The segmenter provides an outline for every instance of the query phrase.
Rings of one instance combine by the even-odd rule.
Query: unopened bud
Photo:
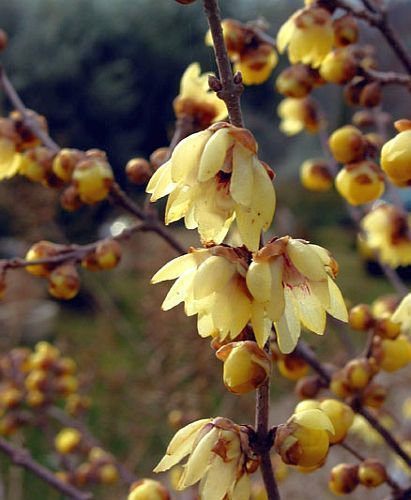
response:
[[[386,399],[387,393],[387,389],[379,384],[369,384],[365,389],[362,394],[361,399],[363,405],[378,409],[383,405]]]
[[[370,306],[366,304],[359,304],[350,309],[349,314],[349,324],[352,329],[359,331],[366,331],[370,329],[373,324],[374,320],[371,310]]]
[[[55,268],[48,276],[48,284],[49,282],[48,290],[51,295],[56,298],[65,300],[69,300],[73,298],[78,294],[80,287],[80,280],[76,268],[73,264],[67,263]]]
[[[313,376],[308,376],[301,379],[297,382],[295,389],[295,394],[302,399],[308,399],[315,398],[319,392],[322,387],[322,383],[320,377],[315,375],[311,375]]]
[[[288,355],[281,356],[277,362],[277,367],[281,375],[289,379],[294,381],[298,380],[306,375],[309,369],[308,364],[301,358],[294,354],[290,354]]]
[[[300,179],[303,186],[307,189],[317,192],[323,192],[328,191],[332,187],[334,180],[328,164],[325,160],[318,159],[320,160],[307,160],[300,166]]]
[[[385,466],[379,461],[375,459],[368,459],[359,464],[358,474],[359,480],[361,484],[369,488],[377,487],[385,482],[387,478],[387,474]]]
[[[63,209],[68,210],[66,211],[72,212],[78,210],[83,204],[79,196],[78,190],[74,185],[70,185],[61,193],[60,198],[60,203]]]
[[[358,474],[358,465],[348,464],[340,464],[332,468],[330,475],[330,479],[328,484],[331,491],[337,495],[341,495],[351,493],[357,487],[359,483]]]
[[[63,428],[57,435],[54,442],[56,450],[63,455],[71,453],[77,449],[80,444],[82,439],[82,435],[77,429],[73,428]]]
[[[64,249],[64,246],[52,243],[48,241],[41,241],[36,243],[30,248],[25,257],[27,261],[39,260],[40,259],[46,259],[55,256]],[[38,265],[31,265],[26,267],[26,271],[36,276],[47,277],[50,273],[52,266],[48,264],[40,264]]]
[[[254,390],[262,384],[266,380],[270,373],[271,365],[270,359],[267,353],[259,348],[255,342],[249,341],[241,341],[237,342],[233,342],[221,347],[215,354],[224,364],[223,380],[227,389],[236,394],[243,394]]]
[[[359,33],[357,23],[355,19],[351,14],[347,14],[333,21],[334,37],[335,44],[339,47],[344,47],[348,45],[353,44],[357,42]]]
[[[119,477],[119,473],[117,468],[114,464],[108,463],[101,466],[97,469],[97,476],[101,483],[106,485],[110,485],[114,484],[118,481]]]
[[[390,317],[381,317],[376,320],[375,325],[375,334],[381,337],[389,339],[394,339],[398,337],[401,332],[401,324],[391,321]]]
[[[113,182],[113,173],[111,167],[107,161],[99,156],[103,154],[99,151],[96,152],[86,152],[90,158],[77,163],[73,173],[73,181],[78,191],[80,199],[87,204],[94,204],[106,198]]]
[[[157,149],[151,154],[149,159],[152,166],[154,170],[157,170],[167,159],[170,155],[170,149],[167,147],[162,147]]]
[[[334,434],[330,433],[329,438],[331,444],[339,443],[344,440],[354,420],[354,413],[350,407],[344,403],[334,399],[326,399],[321,402],[319,406],[320,409],[325,412],[332,422],[334,429]]]
[[[334,157],[338,162],[346,164],[361,160],[364,156],[365,152],[366,143],[360,130],[350,125],[348,125],[334,131],[329,140],[330,149]]]
[[[345,375],[346,380],[348,384],[352,389],[356,390],[363,389],[367,386],[371,379],[376,373],[376,368],[375,363],[372,359],[364,358],[357,358],[359,359],[354,359],[347,363],[343,370]]]
[[[150,165],[148,161],[143,158],[131,158],[126,165],[126,174],[130,182],[137,184],[144,184],[148,182],[152,175],[152,170]]]
[[[376,82],[372,82],[364,86],[364,87],[360,93],[359,100],[360,105],[367,108],[372,108],[377,106],[381,103],[382,95],[381,87],[380,83]]]
[[[131,485],[130,492],[127,500],[145,500],[149,499],[156,500],[170,500],[170,496],[166,488],[159,482],[154,480],[148,479],[143,479],[136,482]]]
[[[85,158],[85,153],[79,150],[75,149],[63,148],[58,152],[53,161],[52,169],[55,175],[63,181],[68,182],[71,180],[73,172],[76,166],[81,160]]]

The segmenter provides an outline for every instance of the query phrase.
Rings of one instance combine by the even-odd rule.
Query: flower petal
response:
[[[248,289],[253,296],[258,302],[263,303],[268,302],[272,296],[272,290],[271,285],[272,281],[271,272],[271,267],[269,261],[259,262],[253,261],[250,265],[246,275],[246,281]]]
[[[284,292],[284,287],[282,282],[284,261],[284,257],[280,256],[270,260],[271,282],[271,297],[269,302],[265,304],[266,311],[269,318],[274,322],[278,321],[283,314],[285,305]]]
[[[177,280],[170,289],[162,304],[162,310],[167,311],[184,301],[189,293],[195,276],[196,270],[195,268],[191,268],[183,273]]]
[[[205,145],[201,158],[197,178],[199,182],[204,182],[212,178],[223,166],[226,155],[228,150],[234,141],[228,134],[229,128],[222,128],[216,132],[210,137]]]
[[[182,183],[190,186],[196,183],[199,163],[206,143],[211,136],[211,132],[207,130],[203,130],[187,137],[178,143],[172,154],[171,161],[172,165],[171,170],[171,177],[174,182]]]
[[[252,199],[254,178],[253,167],[253,154],[239,144],[236,144],[233,151],[233,165],[230,183],[230,193],[233,199],[238,203],[245,206],[250,206]]]
[[[348,314],[346,305],[343,297],[340,290],[333,280],[328,276],[328,283],[330,299],[330,305],[327,311],[332,316],[341,321],[346,322],[348,321]]]
[[[195,299],[200,299],[205,297],[214,292],[221,290],[234,275],[236,272],[235,266],[222,256],[211,256],[199,266],[193,283],[193,293]]]
[[[300,273],[314,281],[321,281],[327,279],[327,274],[324,265],[316,252],[306,244],[298,240],[290,238],[288,241],[286,251],[294,265]]]
[[[151,282],[153,284],[168,280],[174,279],[178,277],[186,271],[193,268],[197,268],[205,258],[207,258],[208,254],[207,250],[200,249],[199,251],[194,252],[183,255],[172,260],[167,263],[152,277]]]
[[[272,321],[266,317],[264,307],[263,305],[255,301],[253,301],[251,309],[251,320],[252,326],[257,344],[262,349],[270,336],[272,327]]]
[[[335,433],[334,427],[330,419],[325,412],[319,409],[307,409],[294,414],[291,418],[295,422],[301,425],[310,429],[317,430],[325,430],[333,434]]]
[[[318,334],[323,334],[326,326],[326,315],[325,311],[308,285],[304,287],[297,286],[292,289],[293,294],[296,300],[300,318],[304,326],[308,329]]]
[[[157,201],[158,199],[171,193],[175,189],[176,185],[171,178],[171,159],[158,168],[151,178],[146,188],[146,192],[152,194],[150,201],[153,202]]]
[[[281,352],[287,354],[293,351],[298,341],[301,331],[301,326],[296,303],[291,291],[286,287],[284,289],[285,307],[284,312],[280,319],[275,324],[277,335],[278,344]]]
[[[226,462],[218,455],[215,455],[200,488],[200,492],[202,500],[222,500],[230,489],[235,480],[236,476],[237,463],[233,460]]]

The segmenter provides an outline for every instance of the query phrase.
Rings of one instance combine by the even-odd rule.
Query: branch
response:
[[[243,86],[241,82],[241,74],[239,73],[233,76],[231,65],[225,45],[221,23],[221,19],[218,0],[204,0],[204,7],[213,41],[214,51],[218,68],[219,78],[211,77],[209,81],[210,86],[225,103],[227,107],[230,122],[235,126],[239,127],[243,127],[243,122],[240,104],[240,97],[243,91]]]
[[[411,76],[404,74],[391,71],[378,71],[371,69],[367,69],[361,68],[361,73],[365,76],[371,79],[379,82],[384,85],[395,84],[404,86],[411,91]]]
[[[75,487],[61,480],[51,471],[35,461],[27,450],[13,446],[8,441],[1,437],[0,438],[0,451],[7,455],[15,465],[23,467],[31,472],[55,489],[61,493],[75,500],[88,500],[92,498],[91,493],[80,491]]]

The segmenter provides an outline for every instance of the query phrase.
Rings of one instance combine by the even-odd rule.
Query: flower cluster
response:
[[[185,302],[185,311],[187,315],[199,314],[197,325],[200,336],[231,340],[237,338],[250,320],[258,344],[261,348],[270,336],[271,328],[274,323],[280,350],[287,353],[294,349],[301,332],[301,325],[318,334],[322,334],[325,328],[326,312],[343,321],[347,320],[347,312],[341,293],[334,282],[337,271],[336,262],[324,248],[288,237],[274,239],[252,256],[244,249],[221,246],[195,250],[166,264],[152,279],[153,283],[178,278],[165,299],[162,306],[165,311],[181,302]]]
[[[278,61],[277,53],[272,45],[259,36],[259,29],[249,25],[245,25],[236,20],[230,19],[226,19],[222,21],[223,34],[229,57],[234,64],[234,71],[241,71],[243,83],[247,85],[260,84],[267,80],[270,76]],[[209,31],[206,36],[206,45],[213,45],[211,34]]]

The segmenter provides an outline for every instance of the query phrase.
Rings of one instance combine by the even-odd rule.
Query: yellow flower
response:
[[[137,481],[131,485],[130,492],[127,500],[170,500],[171,497],[166,489],[162,484],[157,481],[150,479],[142,479]]]
[[[214,419],[203,419],[192,423],[177,432],[169,444],[166,454],[154,470],[154,472],[162,472],[168,470],[189,455],[176,489],[182,490],[200,481],[200,497],[204,500],[221,500],[225,498],[250,498],[251,484],[246,468],[248,456],[248,450],[244,450],[240,435],[240,427],[227,419],[218,417]]]
[[[411,181],[411,122],[392,139],[386,143],[384,145],[381,151],[381,168],[385,171],[392,182],[397,185],[402,186],[408,185]],[[403,121],[403,120],[399,121],[400,125]]]
[[[275,211],[275,193],[267,168],[257,157],[257,142],[248,130],[235,127],[226,123],[218,123],[205,130],[189,136],[178,144],[169,160],[158,169],[152,177],[147,187],[147,192],[152,194],[151,201],[155,201],[164,196],[169,195],[165,216],[166,225],[184,217],[186,227],[190,229],[198,228],[202,242],[206,244],[221,243],[235,218],[242,242],[252,251],[258,248],[260,234],[262,230],[266,231],[270,225]]]
[[[18,153],[16,153],[15,146],[14,142],[4,137],[0,137],[0,180],[12,177],[17,174],[19,170],[20,164],[21,155]]]
[[[396,206],[388,204],[381,204],[368,213],[362,220],[361,225],[365,232],[365,241],[368,247],[377,253],[381,262],[392,267],[405,266],[411,263],[411,256],[410,217]]]
[[[319,159],[320,160],[308,160],[304,161],[300,168],[300,179],[302,184],[306,189],[317,192],[324,192],[329,190],[333,184],[333,178],[327,161]]]
[[[376,163],[369,160],[365,160],[347,165],[340,170],[335,180],[335,186],[340,195],[347,200],[350,204],[355,206],[371,202],[379,198],[383,193],[385,188],[384,181],[384,177]]]
[[[208,249],[193,249],[190,253],[172,260],[157,272],[152,279],[152,283],[178,278],[168,293],[162,305],[162,310],[169,310],[183,301],[185,305],[185,313],[189,316],[198,314],[197,324],[199,335],[203,337],[213,336],[221,340],[236,338],[246,326],[251,317],[251,296],[247,289],[245,278],[247,268],[248,253],[241,249],[233,249],[228,247],[218,246]]]
[[[321,121],[316,103],[312,98],[308,97],[299,99],[288,97],[281,101],[277,109],[278,114],[281,119],[280,130],[287,135],[294,135],[304,130],[313,133],[317,132],[321,125]]]
[[[410,334],[411,332],[411,293],[408,293],[403,299],[395,311],[391,318],[394,323],[400,323],[402,332]]]
[[[323,462],[328,452],[330,442],[329,439],[329,433],[334,435],[334,428],[331,421],[323,410],[316,408],[310,408],[296,412],[285,424],[279,425],[277,429],[274,446],[284,462],[290,465],[297,465],[303,467],[311,467],[316,466]]]
[[[248,270],[246,278],[247,286],[254,299],[252,306],[252,324],[257,342],[263,346],[269,335],[272,321],[275,327],[280,350],[284,353],[290,353],[296,345],[301,331],[301,323],[306,328],[320,335],[324,333],[326,322],[326,312],[343,321],[348,319],[347,310],[340,291],[333,279],[337,275],[336,263],[325,248],[287,236],[274,240],[256,253]]]
[[[242,75],[242,82],[246,85],[257,85],[266,81],[270,76],[273,70],[276,66],[278,62],[278,55],[274,48],[269,43],[261,43],[255,48],[250,48],[245,53],[240,56],[239,60],[234,63],[234,71],[240,71]]]
[[[183,116],[191,116],[200,128],[205,128],[214,122],[220,121],[227,117],[227,109],[223,100],[217,97],[216,92],[209,90],[208,79],[209,73],[201,74],[201,69],[199,63],[192,63],[187,68],[182,77],[180,85],[180,92],[174,101],[173,105],[177,117]]]
[[[326,55],[332,50],[334,42],[334,34],[332,24],[332,19],[330,13],[324,9],[315,7],[309,7],[296,11],[280,29],[277,36],[277,46],[280,53],[283,53],[288,46],[289,61],[293,64],[300,62],[310,65],[315,68],[319,67]]]

